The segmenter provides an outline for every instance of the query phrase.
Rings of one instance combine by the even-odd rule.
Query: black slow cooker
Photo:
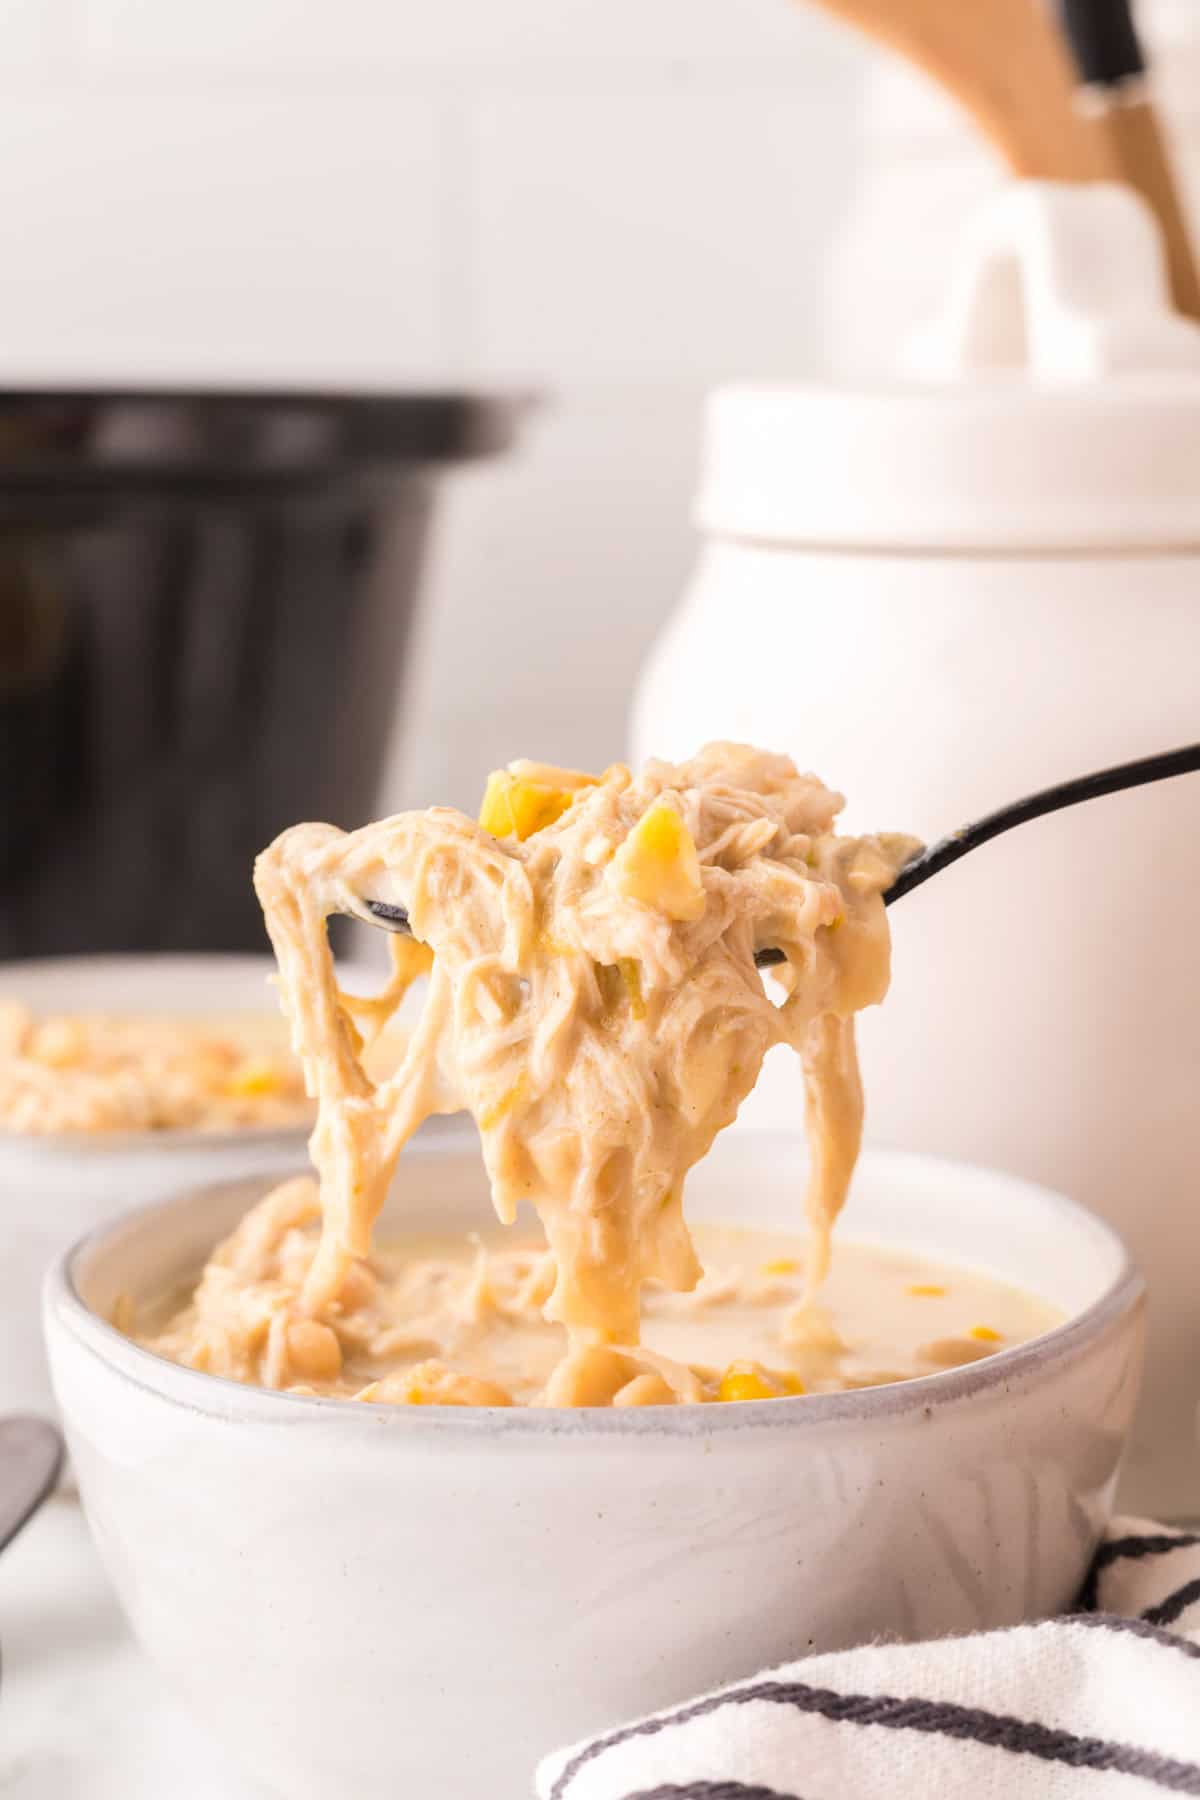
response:
[[[385,745],[395,719],[438,477],[449,464],[502,451],[513,441],[522,402],[447,392],[397,395],[133,392],[0,392],[0,957],[109,951],[262,949],[265,937],[248,877],[255,853],[289,822],[316,817],[352,827],[372,816]]]

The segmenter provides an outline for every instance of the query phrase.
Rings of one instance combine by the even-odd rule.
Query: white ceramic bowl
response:
[[[20,1135],[0,1133],[0,1215],[3,1219],[3,1249],[0,1253],[0,1411],[46,1411],[52,1404],[39,1318],[41,1280],[50,1261],[86,1231],[134,1205],[189,1185],[275,1169],[301,1158],[309,1127],[213,1134],[192,1132]],[[0,999],[20,999],[36,1010],[188,1014],[277,1013],[279,1000],[267,982],[275,967],[271,957],[157,955],[14,962],[0,966]]]
[[[262,1186],[252,1181],[180,1196],[95,1232],[49,1275],[45,1318],[54,1378],[93,1535],[139,1637],[191,1705],[269,1792],[295,1800],[444,1794],[458,1800],[496,1800],[526,1793],[536,1755],[559,1743],[782,1659],[887,1633],[909,1637],[1017,1622],[1070,1604],[1108,1510],[1139,1381],[1143,1284],[1111,1230],[1067,1199],[1007,1176],[913,1155],[865,1155],[844,1229],[981,1265],[1060,1304],[1070,1321],[1041,1338],[963,1369],[877,1390],[736,1406],[587,1412],[374,1407],[269,1394],[176,1367],[132,1346],[103,1321],[118,1292],[151,1295],[189,1274]],[[789,1226],[799,1213],[802,1148],[793,1135],[726,1137],[688,1182],[690,1216]],[[486,1216],[485,1186],[475,1150],[431,1138],[410,1148],[392,1206],[417,1228],[462,1229]]]

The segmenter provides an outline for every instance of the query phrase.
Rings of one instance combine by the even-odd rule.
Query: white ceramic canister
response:
[[[1011,192],[981,234],[938,333],[918,346],[925,365],[959,362],[958,378],[856,394],[817,388],[741,387],[718,391],[709,402],[698,518],[703,539],[692,583],[652,652],[635,695],[632,754],[679,757],[721,735],[784,750],[849,795],[848,827],[910,829],[931,839],[1015,797],[1076,774],[1200,738],[1200,364],[1191,328],[1158,312],[1161,275],[1144,244],[1145,216],[1121,190]],[[1073,1192],[1120,1227],[1150,1279],[1148,1382],[1127,1478],[1126,1504],[1166,1514],[1200,1513],[1195,1417],[1200,1381],[1200,779],[1185,777],[1035,822],[978,852],[895,906],[893,992],[861,1025],[871,1139],[993,1163]],[[802,1099],[789,1055],[775,1052],[744,1115],[754,1122],[794,1122]],[[997,368],[1023,349],[1033,366]]]
[[[822,364],[837,374],[872,379],[893,366],[903,342],[937,302],[955,257],[959,234],[972,215],[1008,179],[1003,164],[960,106],[917,68],[893,54],[881,52],[867,57],[853,125],[853,187],[821,270]],[[1200,4],[1195,0],[1139,0],[1138,29],[1150,59],[1152,94],[1169,139],[1172,158],[1196,234],[1200,234]]]

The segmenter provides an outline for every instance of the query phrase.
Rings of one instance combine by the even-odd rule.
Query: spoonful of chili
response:
[[[1200,772],[1200,744],[1193,744],[1067,780],[1010,803],[962,827],[919,851],[903,866],[883,898],[888,906],[983,844],[1021,824],[1092,799],[1188,773]],[[405,906],[367,899],[365,920],[389,931],[409,935],[411,927]],[[767,946],[754,954],[759,969],[774,966],[785,960],[781,951]]]

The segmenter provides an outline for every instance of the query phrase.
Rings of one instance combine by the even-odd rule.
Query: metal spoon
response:
[[[57,1428],[47,1420],[24,1416],[0,1417],[0,1551],[9,1544],[30,1520],[55,1487],[61,1468],[64,1454],[63,1440]]]
[[[1200,744],[1193,744],[1069,780],[1004,806],[921,850],[902,868],[883,898],[888,906],[981,845],[1021,824],[1090,799],[1200,770]],[[367,899],[364,919],[385,929],[406,935],[410,930],[408,911],[402,906]],[[786,960],[782,951],[768,947],[754,954],[759,969],[776,965]]]

